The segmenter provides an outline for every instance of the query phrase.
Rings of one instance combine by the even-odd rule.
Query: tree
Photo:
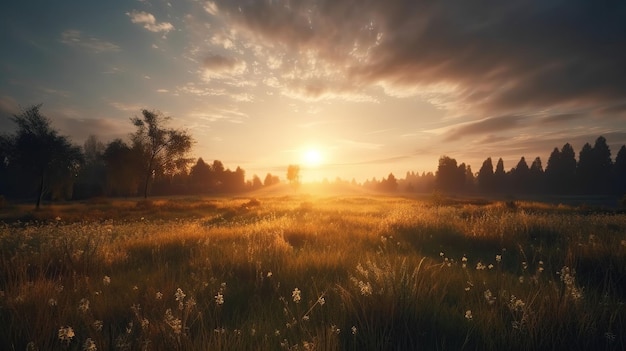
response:
[[[142,157],[142,163],[144,175],[144,198],[147,198],[150,181],[159,175],[167,174],[172,175],[177,171],[186,168],[190,160],[186,156],[191,148],[193,141],[192,137],[185,131],[167,128],[163,125],[171,118],[163,116],[160,112],[144,109],[142,112],[142,117],[136,117],[130,118],[133,124],[138,130],[132,135],[133,147],[139,150]]]
[[[103,159],[105,164],[106,182],[105,192],[110,195],[124,196],[137,195],[143,172],[141,165],[141,156],[136,149],[132,149],[124,142],[120,139],[116,139],[108,144],[103,154]]]
[[[492,160],[489,156],[483,163],[479,171],[477,178],[478,186],[481,192],[490,192],[494,190],[493,181],[494,174]]]
[[[103,196],[106,182],[106,169],[103,157],[105,146],[95,135],[90,135],[83,145],[84,164],[79,173],[74,192],[76,198],[86,198],[96,196]]]
[[[287,179],[294,188],[296,189],[299,187],[300,183],[300,166],[298,165],[289,165],[287,171]]]
[[[588,194],[593,192],[593,185],[596,171],[595,168],[594,154],[593,149],[589,143],[585,143],[580,152],[579,153],[579,159],[576,172],[576,176],[578,185],[578,190],[584,194]]]
[[[614,188],[614,192],[619,196],[626,195],[626,145],[622,145],[616,156],[615,163],[613,168]]]
[[[530,187],[530,192],[535,193],[539,193],[543,192],[544,188],[544,172],[542,164],[540,157],[536,157],[531,166],[529,171]]]
[[[387,178],[382,180],[380,184],[380,188],[382,191],[393,192],[397,190],[398,185],[396,177],[391,173],[390,173]]]
[[[278,176],[274,176],[270,173],[267,173],[266,177],[264,178],[263,185],[266,187],[281,183],[280,182],[280,180]]]
[[[208,191],[211,187],[212,179],[212,171],[210,166],[201,158],[199,158],[194,166],[193,165],[190,171],[190,176],[193,190],[198,193],[204,193]]]
[[[493,180],[494,182],[494,188],[496,192],[504,192],[506,189],[506,173],[504,169],[503,159],[499,157],[496,167]]]
[[[609,194],[611,189],[611,175],[613,164],[612,162],[610,149],[605,138],[601,136],[596,139],[593,149],[594,169],[595,169],[594,180],[592,188],[593,192],[599,194]]]
[[[574,193],[576,181],[576,169],[577,165],[575,157],[575,152],[569,143],[566,143],[560,151],[556,147],[550,155],[546,169],[546,175],[549,189],[560,194],[569,194]]]
[[[436,173],[436,183],[438,188],[443,191],[454,192],[460,191],[463,187],[465,183],[465,168],[464,163],[462,169],[458,167],[456,160],[447,156],[442,156],[439,160],[438,169]]]
[[[530,180],[529,182],[530,171],[524,157],[521,158],[516,167],[511,170],[512,184],[513,185],[512,190],[518,193],[524,193],[528,192],[529,186]]]
[[[21,183],[36,187],[36,209],[39,209],[44,195],[49,194],[56,196],[71,195],[72,183],[83,160],[80,148],[71,144],[67,137],[58,135],[58,132],[51,127],[49,119],[39,112],[41,105],[34,105],[22,111],[19,115],[15,115],[10,119],[17,124],[17,131],[13,136],[9,136],[5,143],[8,151],[4,161],[10,167],[18,167],[20,174],[24,175]]]

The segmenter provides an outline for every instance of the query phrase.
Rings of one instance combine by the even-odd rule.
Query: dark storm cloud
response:
[[[491,113],[559,106],[588,106],[623,104],[626,93],[626,1],[557,0],[553,1],[500,0],[466,1],[375,0],[265,1],[218,1],[219,12],[234,20],[237,25],[269,43],[284,45],[294,50],[313,49],[325,60],[346,68],[355,86],[382,83],[407,87],[447,84],[454,86],[456,98],[473,108]]]

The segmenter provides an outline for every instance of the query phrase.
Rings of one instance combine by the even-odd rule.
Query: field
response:
[[[571,207],[525,202],[451,202],[439,197],[421,199],[365,195],[317,196],[293,195],[250,198],[179,198],[147,200],[107,200],[46,206],[35,213],[28,207],[15,206],[2,209],[0,231],[0,350],[503,350],[626,350],[626,215]]]

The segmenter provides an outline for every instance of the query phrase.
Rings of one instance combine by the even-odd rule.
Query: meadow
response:
[[[547,350],[626,350],[626,214],[531,202],[449,201],[441,197],[415,198],[366,195],[323,196],[293,195],[250,198],[198,197],[143,200],[105,200],[44,206],[39,212],[17,204],[0,209],[0,350]]]

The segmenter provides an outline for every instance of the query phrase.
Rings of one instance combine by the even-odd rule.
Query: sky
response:
[[[33,0],[4,2],[0,7],[0,132],[10,132],[14,125],[8,117],[31,105],[43,103],[41,111],[61,133],[80,146],[92,133],[105,143],[117,138],[127,139],[133,128],[129,118],[140,115],[142,109],[157,110],[172,118],[168,126],[187,130],[196,141],[191,154],[206,161],[221,160],[227,168],[243,167],[247,178],[271,173],[285,179],[288,164],[301,164],[303,180],[384,178],[391,173],[402,179],[407,171],[436,171],[438,160],[443,154],[470,165],[475,173],[487,157],[503,158],[507,171],[524,155],[529,164],[539,155],[545,168],[550,151],[569,142],[578,154],[585,141],[592,144],[600,134],[607,139],[613,156],[626,141],[626,2],[617,0],[470,0],[466,1],[396,0],[223,0],[61,1]]]

